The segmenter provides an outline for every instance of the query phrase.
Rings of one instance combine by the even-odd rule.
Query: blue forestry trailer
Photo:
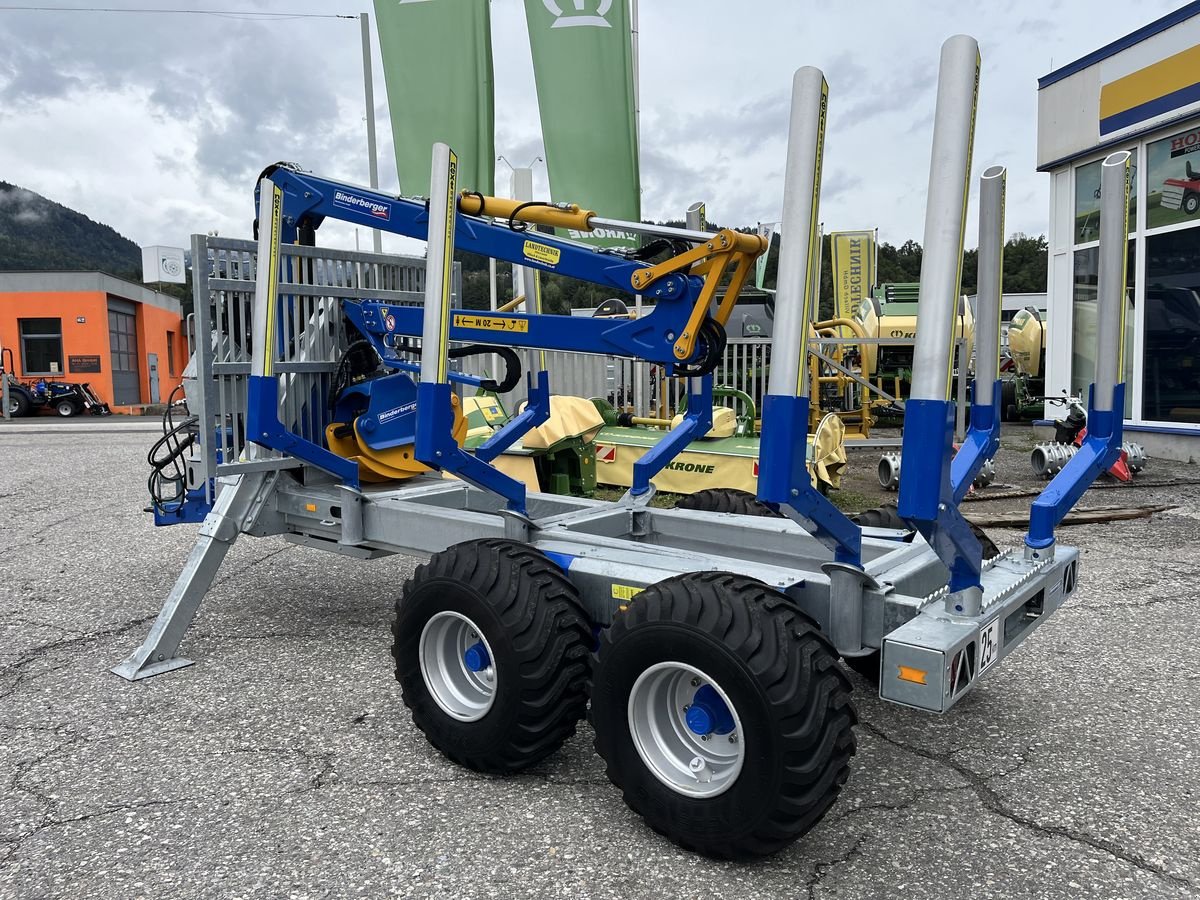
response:
[[[113,671],[132,681],[187,666],[179,646],[226,553],[239,536],[270,536],[364,560],[398,553],[427,559],[400,591],[392,631],[395,674],[414,722],[449,759],[482,772],[514,773],[547,757],[589,716],[609,777],[648,824],[682,846],[713,856],[744,858],[772,854],[811,829],[836,800],[855,752],[853,690],[839,658],[877,673],[882,698],[918,710],[944,714],[1054,612],[1077,588],[1077,552],[1056,542],[1054,527],[1121,449],[1121,347],[1129,153],[1112,154],[1103,164],[1097,368],[1084,444],[1034,502],[1024,544],[987,559],[958,505],[1000,437],[999,331],[1005,171],[990,167],[981,180],[978,360],[968,438],[954,455],[954,404],[948,401],[980,61],[976,41],[956,35],[942,46],[911,397],[907,406],[899,513],[905,529],[859,527],[812,487],[805,465],[809,396],[809,326],[814,317],[818,211],[828,89],[819,69],[800,68],[793,83],[771,371],[763,413],[758,498],[783,518],[653,508],[651,478],[710,426],[712,379],[738,292],[764,243],[756,236],[612,221],[573,205],[508,201],[458,189],[456,154],[435,144],[429,199],[404,199],[275,164],[259,180],[256,242],[196,236],[192,255],[213,265],[195,278],[198,341],[187,384],[190,416],[167,444],[174,493],[154,500],[159,522],[201,521],[197,542],[143,645]],[[629,493],[614,503],[532,492],[491,464],[502,451],[548,418],[552,375],[537,365],[527,375],[529,404],[473,453],[464,451],[460,388],[505,390],[520,377],[516,347],[647,359],[687,382],[686,420],[638,462]],[[529,312],[483,312],[453,307],[454,248],[653,297],[654,311],[641,319],[584,319]],[[428,240],[426,260],[317,248],[315,235],[327,218]],[[662,254],[603,252],[529,227],[616,228],[645,234]],[[482,352],[504,360],[507,374],[498,381],[463,371]]]

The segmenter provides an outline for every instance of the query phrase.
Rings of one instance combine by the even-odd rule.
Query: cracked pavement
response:
[[[682,852],[644,826],[606,779],[586,724],[562,750],[525,775],[500,779],[461,770],[435,752],[410,722],[390,670],[389,606],[415,562],[400,556],[364,563],[269,539],[241,539],[233,548],[183,645],[194,666],[130,685],[108,672],[140,643],[189,551],[197,526],[155,529],[144,513],[144,456],[152,434],[0,433],[0,898],[383,897],[861,897],[1150,898],[1200,896],[1200,638],[1196,577],[1200,567],[1200,486],[1108,491],[1093,503],[1174,503],[1180,508],[1150,519],[1070,528],[1061,539],[1081,548],[1081,587],[1075,597],[946,716],[937,717],[881,703],[855,675],[861,723],[850,782],[824,822],[787,851],[755,865],[716,863]],[[1146,477],[1197,478],[1197,468],[1153,461]],[[1017,544],[1017,531],[995,530],[1001,547]]]

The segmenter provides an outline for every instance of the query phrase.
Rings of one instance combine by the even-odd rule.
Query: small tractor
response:
[[[88,383],[64,382],[42,378],[20,382],[12,374],[12,354],[10,348],[4,348],[5,365],[0,366],[0,377],[7,381],[9,415],[15,418],[35,415],[42,411],[51,411],[61,417],[72,417],[86,412],[95,415],[111,415],[110,407],[97,396]]]

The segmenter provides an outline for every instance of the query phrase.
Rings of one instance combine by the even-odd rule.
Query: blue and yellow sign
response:
[[[1099,129],[1101,136],[1111,134],[1200,101],[1200,46],[1195,46],[1102,85],[1100,95],[1100,116]]]

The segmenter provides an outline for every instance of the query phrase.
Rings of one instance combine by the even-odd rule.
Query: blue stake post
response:
[[[994,456],[999,447],[1001,422],[1001,385],[999,374],[1000,329],[1002,298],[1006,170],[1001,165],[987,168],[980,179],[979,236],[975,342],[976,351],[975,374],[972,390],[971,425],[951,465],[951,480],[955,505],[960,503],[985,463]],[[959,360],[960,366],[964,366],[967,360]]]
[[[800,522],[834,553],[836,562],[861,567],[861,530],[813,487],[806,465],[809,409],[808,344],[810,325],[818,298],[820,241],[818,227],[820,181],[829,88],[820,69],[803,66],[794,75],[783,206],[783,237],[780,247],[769,391],[764,400],[758,488],[758,498]]]
[[[1030,527],[1025,540],[1027,557],[1053,557],[1054,529],[1096,478],[1119,459],[1123,438],[1124,384],[1120,382],[1124,371],[1124,342],[1126,305],[1128,216],[1131,185],[1131,153],[1119,150],[1107,157],[1102,164],[1101,180],[1100,239],[1097,296],[1097,338],[1095,378],[1089,394],[1086,436],[1081,447],[1031,505]]]
[[[950,572],[947,612],[977,616],[982,604],[982,547],[957,509],[952,469],[955,408],[949,399],[955,317],[961,289],[961,272],[980,60],[977,41],[966,35],[955,35],[942,44],[919,293],[919,320],[914,351],[912,386],[905,410],[899,514],[921,533]],[[990,438],[966,456],[959,467],[964,478],[976,456],[990,443]]]
[[[418,460],[434,468],[450,472],[465,481],[502,496],[510,510],[524,514],[526,505],[526,486],[463,450],[454,440],[454,400],[449,379],[449,352],[451,284],[450,278],[454,249],[457,208],[457,157],[447,144],[436,143],[433,150],[431,178],[425,299],[422,334],[422,352],[417,401],[418,411],[414,451]]]

